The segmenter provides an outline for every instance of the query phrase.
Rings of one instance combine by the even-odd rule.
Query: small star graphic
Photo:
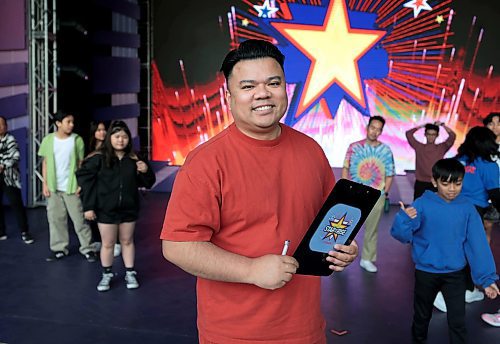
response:
[[[246,27],[249,25],[249,20],[246,18],[244,18],[241,23],[242,23],[243,26]]]
[[[405,7],[414,9],[413,10],[414,18],[415,18],[419,15],[422,10],[426,10],[428,11],[432,10],[432,8],[427,2],[427,0],[412,0],[402,5]]]
[[[334,217],[333,221],[329,221],[332,228],[344,229],[348,227],[349,226],[349,222],[345,222],[345,220],[347,213],[346,213],[339,219],[335,219]],[[329,238],[329,239],[333,236],[335,241],[337,240],[338,234],[334,232],[329,232],[324,236],[323,240],[327,238]]]
[[[438,24],[440,24],[444,21],[444,17],[442,15],[438,15],[435,20]]]
[[[274,17],[274,15],[279,9],[280,8],[272,7],[270,4],[270,0],[265,0],[263,4],[264,5],[258,6],[260,5],[253,5],[253,6],[258,12],[258,17],[266,18],[270,18]]]

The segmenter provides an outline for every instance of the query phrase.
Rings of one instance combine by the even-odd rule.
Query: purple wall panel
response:
[[[136,34],[123,33],[119,32],[103,31],[98,31],[93,35],[92,39],[95,44],[102,45],[106,45],[119,47],[138,48],[140,47],[140,36]]]
[[[27,114],[28,94],[18,94],[18,95],[2,98],[0,98],[0,114],[1,114],[8,119],[26,115]]]
[[[96,1],[99,6],[107,8],[113,11],[135,19],[140,19],[140,9],[139,5],[135,4],[122,0],[98,0]]]
[[[29,54],[28,49],[23,49],[25,50],[14,50],[0,53],[0,64],[18,63],[22,62],[27,63],[29,62]]]
[[[10,86],[28,84],[27,70],[28,68],[26,63],[12,63],[10,64],[0,64],[0,86]]]
[[[140,60],[136,58],[108,57],[97,57],[93,59],[93,80],[92,82],[93,92],[97,94],[135,93],[140,92]]]
[[[130,104],[100,108],[94,110],[93,116],[95,120],[101,120],[108,121],[116,119],[120,119],[131,118],[139,117],[140,113],[140,105],[136,103],[137,104]]]
[[[25,1],[21,0],[0,0],[0,50],[4,51],[7,50],[19,50],[26,49],[26,24]]]

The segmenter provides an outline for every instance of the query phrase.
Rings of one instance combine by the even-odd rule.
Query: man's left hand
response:
[[[332,251],[334,250],[328,252],[329,256],[325,259],[329,262],[333,264],[328,266],[332,270],[338,272],[342,271],[351,263],[355,260],[358,255],[358,246],[354,239],[350,245],[341,245],[337,244],[334,248],[338,251]]]

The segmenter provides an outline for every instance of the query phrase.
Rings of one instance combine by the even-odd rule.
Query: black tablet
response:
[[[335,244],[350,244],[360,229],[370,212],[381,195],[381,191],[368,186],[344,179],[339,179],[336,184],[293,255],[299,263],[297,274],[325,276],[330,275],[333,271],[327,267],[332,264],[325,260],[329,252]]]

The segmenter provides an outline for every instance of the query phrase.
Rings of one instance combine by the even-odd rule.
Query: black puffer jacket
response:
[[[142,187],[151,188],[155,182],[155,175],[151,167],[147,161],[143,161],[148,165],[148,170],[145,174],[137,172],[136,161],[128,156],[124,156],[121,160],[115,159],[111,167],[105,166],[104,156],[98,153],[84,160],[81,167],[76,173],[78,183],[81,188],[81,197],[84,211],[93,210],[97,213],[101,211],[108,212],[112,212],[124,210],[138,212],[139,208],[139,198],[138,187]]]

